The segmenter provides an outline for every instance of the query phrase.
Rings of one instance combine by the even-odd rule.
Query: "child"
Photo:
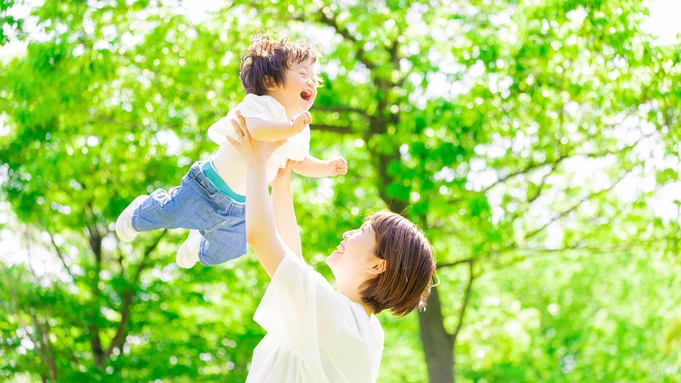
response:
[[[242,58],[240,78],[247,95],[242,102],[209,128],[208,136],[221,147],[208,161],[196,161],[183,178],[181,185],[169,191],[158,189],[148,196],[139,196],[122,212],[116,223],[116,233],[123,242],[130,242],[142,231],[166,228],[184,228],[191,229],[188,237],[177,252],[176,261],[181,268],[192,268],[198,261],[207,266],[219,264],[247,253],[245,226],[245,164],[240,155],[226,139],[227,135],[234,138],[234,130],[230,121],[235,118],[237,109],[245,117],[250,134],[257,140],[274,141],[286,138],[287,142],[275,151],[267,165],[267,180],[271,183],[280,168],[285,166],[288,159],[299,162],[293,167],[296,173],[309,177],[334,176],[347,173],[347,161],[341,157],[323,161],[309,155],[309,148],[311,115],[308,111],[316,98],[318,82],[314,67],[318,54],[314,46],[304,41],[292,42],[285,38],[278,42],[265,35],[256,35],[248,51]]]

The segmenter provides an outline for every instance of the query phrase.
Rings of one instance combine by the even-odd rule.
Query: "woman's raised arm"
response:
[[[288,160],[285,168],[280,168],[276,177],[271,183],[272,189],[272,204],[275,212],[276,224],[278,234],[288,248],[292,250],[296,255],[302,259],[302,248],[293,203],[291,184],[291,172],[296,163],[295,161]]]
[[[249,135],[244,118],[237,112],[237,120],[232,120],[237,140],[227,137],[228,141],[240,152],[247,166],[246,189],[246,225],[247,241],[253,249],[259,261],[270,277],[274,275],[279,265],[286,255],[286,248],[277,234],[275,217],[273,207],[269,197],[266,172],[266,165],[269,158],[274,151],[286,141],[282,140],[272,143],[256,141]]]

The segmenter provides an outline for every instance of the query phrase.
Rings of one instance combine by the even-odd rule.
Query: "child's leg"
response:
[[[247,247],[245,225],[245,210],[238,211],[234,209],[235,216],[241,215],[235,222],[226,222],[217,226],[211,230],[203,231],[202,234],[204,238],[201,243],[199,254],[199,261],[206,266],[211,266],[226,262],[243,255],[247,253]]]
[[[164,228],[182,228],[202,230],[209,230],[225,221],[229,216],[231,201],[221,193],[206,179],[201,170],[201,163],[197,161],[183,178],[181,185],[172,189],[169,193],[162,189],[155,190],[134,212],[132,219],[133,230],[140,231],[154,230]]]

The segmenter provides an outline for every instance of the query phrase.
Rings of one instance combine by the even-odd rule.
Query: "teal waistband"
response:
[[[246,202],[246,197],[242,195],[238,194],[229,188],[229,187],[219,175],[216,170],[214,166],[213,161],[206,161],[202,166],[202,170],[204,174],[215,187],[223,194],[235,201],[242,204]]]

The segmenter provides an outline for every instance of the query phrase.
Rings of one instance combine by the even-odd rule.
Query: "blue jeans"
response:
[[[137,232],[167,228],[182,228],[199,230],[203,237],[200,247],[199,260],[205,267],[223,263],[247,253],[247,247],[245,225],[245,204],[237,203],[219,191],[203,173],[201,169],[203,162],[196,162],[191,167],[188,173],[183,177],[181,185],[172,189],[169,193],[162,189],[157,189],[134,211],[132,219],[132,226]]]

